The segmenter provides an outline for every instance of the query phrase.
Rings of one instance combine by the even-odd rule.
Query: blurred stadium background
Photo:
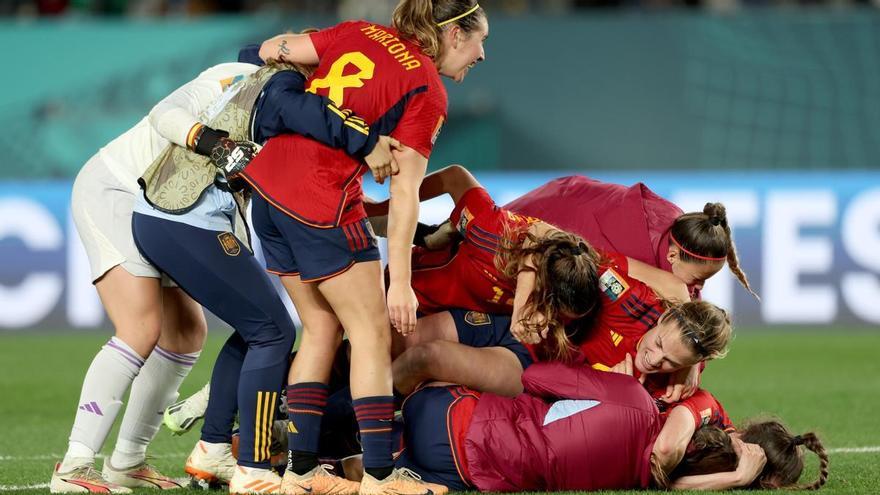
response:
[[[473,170],[501,204],[557,176],[577,173],[626,184],[640,181],[691,211],[712,200],[726,203],[743,266],[763,300],[757,303],[726,273],[708,283],[705,297],[732,310],[739,332],[730,357],[711,366],[705,380],[737,420],[764,411],[775,411],[798,429],[819,428],[832,452],[832,491],[873,493],[880,474],[880,383],[877,353],[880,349],[880,18],[877,0],[483,0],[491,22],[486,58],[460,86],[448,82],[451,112],[431,160],[431,170],[456,162]],[[157,101],[210,65],[235,59],[239,48],[283,31],[328,26],[343,18],[389,19],[395,0],[0,0],[0,40],[7,60],[0,88],[0,365],[0,411],[11,427],[0,439],[0,490],[37,489],[48,481],[52,460],[63,452],[83,374],[109,325],[89,280],[88,267],[69,213],[70,186],[79,168],[96,150],[140,119]],[[192,439],[171,439],[162,431],[157,444],[161,462],[179,468]],[[199,387],[227,330],[216,319],[209,349],[183,394]],[[439,220],[451,206],[440,200],[423,208],[423,220]],[[370,195],[387,195],[387,187],[369,186]]]

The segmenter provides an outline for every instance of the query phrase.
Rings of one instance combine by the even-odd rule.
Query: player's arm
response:
[[[521,269],[517,276],[512,314],[511,326],[510,330],[512,335],[521,342],[532,344],[537,344],[546,336],[546,332],[530,332],[527,324],[534,325],[541,324],[545,316],[537,312],[533,312],[527,321],[524,317],[524,310],[528,302],[530,295],[534,292],[536,284],[536,269],[532,255],[527,255],[523,260]],[[540,238],[556,228],[544,222],[535,222],[529,226],[527,232],[536,238]],[[533,244],[530,238],[526,237],[523,242],[523,249],[528,248]]]
[[[314,65],[318,64],[319,60],[318,54],[309,34],[288,34],[279,35],[263,42],[260,47],[259,52],[259,57],[265,61],[274,60],[292,63],[298,63],[308,65]]]
[[[341,109],[326,97],[305,92],[305,76],[295,71],[283,71],[274,75],[264,88],[262,97],[257,104],[256,117],[254,124],[254,135],[261,141],[283,133],[296,133],[316,140],[334,148],[344,149],[350,156],[363,160],[372,152],[380,138],[375,131],[370,128],[362,118],[350,111]]]
[[[392,325],[405,336],[415,331],[417,300],[411,286],[411,243],[415,232],[419,209],[419,198],[418,191],[427,167],[428,159],[413,148],[403,146],[401,150],[393,153],[401,172],[391,178],[388,226],[389,283],[387,302]]]
[[[672,472],[684,456],[688,445],[696,429],[696,424],[692,413],[686,406],[680,405],[672,409],[654,444],[652,453],[656,458],[664,472],[668,474]]]
[[[418,191],[419,201],[423,202],[440,196],[448,193],[456,205],[467,190],[476,187],[482,187],[475,177],[462,165],[454,164],[426,175],[420,185]],[[380,216],[388,214],[389,200],[373,201],[364,205],[367,210],[368,216]]]
[[[687,286],[679,279],[671,273],[657,268],[640,261],[628,257],[628,275],[646,284],[661,298],[667,301],[680,303],[689,301],[690,297]]]
[[[183,85],[167,96],[154,106],[149,113],[148,118],[151,125],[161,136],[175,144],[194,150],[199,131],[204,125],[199,122],[199,116],[225,89],[224,80],[230,80],[242,72],[242,66],[235,64],[225,64],[204,71],[195,79]]]
[[[738,457],[738,464],[734,471],[723,472],[701,475],[685,476],[672,480],[671,488],[678,490],[724,490],[749,486],[761,473],[766,463],[766,455],[760,445],[747,443],[732,436],[731,441]]]
[[[540,362],[528,367],[521,378],[524,391],[532,395],[550,400],[561,399],[587,399],[611,401],[623,405],[630,405],[637,408],[648,406],[652,403],[643,388],[634,377],[621,374],[598,371],[586,366],[573,366],[558,362]]]
[[[422,202],[435,198],[448,193],[456,204],[465,192],[473,187],[482,187],[477,180],[465,167],[455,164],[426,175],[419,187],[419,201]],[[439,225],[429,225],[418,222],[412,243],[418,246],[422,246],[431,249],[443,249],[454,241],[458,236],[456,228],[447,220]],[[386,236],[387,218],[389,208],[389,200],[378,201],[370,200],[364,200],[364,207],[377,235]]]

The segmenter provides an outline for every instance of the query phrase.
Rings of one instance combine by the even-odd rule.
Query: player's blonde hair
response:
[[[724,357],[727,353],[733,330],[730,316],[726,311],[711,303],[704,301],[692,301],[679,304],[672,304],[662,315],[660,321],[673,321],[677,324],[682,341],[702,360],[709,360]]]
[[[523,307],[520,321],[528,331],[539,332],[548,328],[548,343],[538,348],[538,353],[549,359],[565,360],[570,357],[572,348],[562,317],[562,312],[583,317],[591,314],[599,307],[600,299],[598,276],[599,255],[580,236],[553,228],[543,236],[538,237],[526,231],[506,227],[495,260],[496,267],[506,276],[515,281],[519,273],[526,270],[535,272],[535,286]],[[529,323],[535,315],[543,315],[541,321]],[[534,268],[525,263],[530,256]]]
[[[455,23],[466,34],[470,33],[479,26],[479,21],[486,18],[486,13],[480,6],[472,12],[451,22],[444,23],[473,9],[477,4],[475,0],[401,0],[392,14],[392,26],[397,30],[401,37],[417,44],[425,55],[435,60],[443,54],[441,35],[444,28]]]

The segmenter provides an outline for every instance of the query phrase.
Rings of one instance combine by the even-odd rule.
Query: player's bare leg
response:
[[[50,490],[55,493],[82,491],[84,486],[94,487],[87,490],[100,489],[101,482],[106,482],[94,469],[94,456],[103,446],[122,404],[122,399],[158,340],[161,329],[162,316],[160,282],[159,278],[136,277],[117,265],[104,274],[95,284],[102,302],[115,328],[115,334],[95,357],[86,373],[67,452],[53,475]],[[114,491],[118,485],[107,483],[108,490]]]
[[[409,349],[395,360],[392,367],[395,387],[400,393],[409,394],[421,383],[428,380],[461,384],[477,390],[513,397],[522,392],[521,376],[523,371],[522,365],[513,352],[502,347],[493,347],[477,348],[446,340],[435,340],[420,344]]]
[[[417,320],[415,332],[405,337],[398,332],[392,332],[392,358],[396,358],[407,349],[411,348],[423,343],[438,340],[442,340],[458,342],[458,335],[454,320],[449,312],[445,311],[422,317]]]
[[[358,484],[328,471],[317,459],[318,440],[324,408],[320,403],[326,401],[327,387],[334,357],[342,339],[342,327],[331,307],[319,290],[317,283],[304,283],[296,276],[284,276],[281,280],[291,298],[303,324],[302,339],[288,377],[288,398],[289,410],[288,445],[290,457],[280,491],[289,495],[352,495],[358,491]]]
[[[124,486],[168,489],[181,487],[174,479],[163,475],[153,467],[146,463],[146,449],[158,431],[162,418],[156,411],[162,411],[177,399],[179,387],[188,374],[199,355],[207,333],[206,321],[201,306],[179,288],[166,287],[162,289],[162,328],[158,342],[132,386],[129,401],[122,422],[116,446],[111,457],[104,462],[103,475],[109,480]]]
[[[384,281],[381,266],[378,260],[356,264],[346,272],[323,282],[319,287],[348,334],[351,345],[351,387],[353,403],[358,421],[364,453],[363,459],[365,470],[360,486],[360,494],[365,495],[407,494],[420,495],[428,492],[445,493],[445,486],[426,484],[406,469],[394,469],[391,457],[391,422],[393,415],[393,403],[391,373],[391,331],[384,291]]]

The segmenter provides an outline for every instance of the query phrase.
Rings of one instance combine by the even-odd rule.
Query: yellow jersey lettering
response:
[[[421,62],[406,50],[406,45],[396,36],[374,25],[371,25],[360,28],[366,37],[378,43],[387,48],[388,52],[408,71],[421,67]]]
[[[368,36],[380,31],[385,32],[374,25],[370,25],[362,28],[361,27],[361,31],[365,33]]]

